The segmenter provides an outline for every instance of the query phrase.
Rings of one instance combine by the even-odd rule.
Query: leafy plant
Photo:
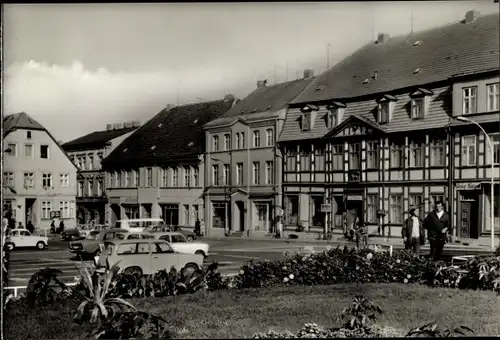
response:
[[[90,323],[99,323],[109,317],[112,318],[118,313],[125,309],[131,309],[135,311],[136,309],[132,304],[120,298],[114,297],[109,297],[109,293],[113,278],[119,270],[118,264],[113,265],[111,268],[106,268],[102,278],[95,270],[91,275],[84,263],[83,269],[77,268],[87,289],[88,296],[84,295],[84,300],[78,307],[73,320],[80,324],[84,321],[90,321]]]
[[[366,332],[366,333],[370,333],[375,322],[377,318],[377,314],[381,314],[383,313],[382,309],[378,306],[374,304],[365,297],[361,295],[359,295],[354,298],[351,308],[345,308],[342,312],[341,317],[344,321],[343,327],[347,329],[354,330],[362,330]]]
[[[407,337],[445,337],[462,336],[466,336],[471,333],[475,332],[467,326],[462,326],[452,329],[440,329],[436,323],[428,323],[416,328],[410,330],[406,336]]]
[[[64,273],[60,270],[51,268],[44,268],[34,273],[28,282],[26,298],[30,306],[34,306],[37,302],[42,305],[52,303],[69,294],[70,290],[63,282],[58,279],[59,274],[60,275]]]

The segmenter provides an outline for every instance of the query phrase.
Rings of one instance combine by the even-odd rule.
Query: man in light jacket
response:
[[[428,237],[430,245],[430,254],[432,259],[436,261],[440,259],[444,246],[446,242],[446,237],[447,233],[451,233],[450,220],[449,214],[444,211],[444,207],[443,202],[439,201],[435,203],[435,210],[429,213],[424,221],[424,227],[428,233]]]
[[[409,217],[405,221],[402,230],[402,235],[405,245],[405,249],[410,250],[414,250],[415,256],[420,257],[420,246],[423,246],[425,243],[425,232],[423,222],[418,215],[418,209],[412,208],[409,212]]]

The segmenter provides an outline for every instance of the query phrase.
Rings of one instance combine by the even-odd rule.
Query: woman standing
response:
[[[425,243],[425,233],[422,219],[419,218],[417,207],[409,210],[409,217],[405,221],[402,230],[402,235],[406,250],[412,250],[418,258],[420,255],[420,246],[423,246]]]

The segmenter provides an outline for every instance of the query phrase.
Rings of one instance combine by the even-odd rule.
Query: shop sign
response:
[[[59,211],[50,211],[50,217],[51,219],[56,218],[60,218],[61,216],[61,212]]]
[[[481,188],[481,183],[457,183],[456,185],[456,189],[459,190],[480,190]]]

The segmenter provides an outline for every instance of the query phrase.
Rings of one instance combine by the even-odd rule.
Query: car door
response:
[[[141,263],[137,257],[137,243],[125,243],[123,244],[119,244],[116,251],[116,262],[120,261],[119,262],[119,267],[124,270],[130,267],[137,266],[142,269],[144,274],[145,272],[141,265]]]
[[[155,271],[161,270],[165,270],[170,271],[172,267],[173,267],[179,270],[178,265],[178,260],[177,255],[168,243],[164,242],[157,242],[151,243],[152,259],[152,266]]]
[[[152,265],[152,256],[149,242],[145,241],[142,241],[137,243],[137,255],[136,255],[138,263],[140,263],[140,266],[144,274],[152,274],[156,272],[155,268]]]
[[[10,241],[10,242],[14,243],[16,247],[20,245],[21,239],[19,233],[21,231],[17,230],[14,230],[10,232],[10,237],[9,235]]]
[[[35,246],[31,244],[31,237],[30,233],[26,230],[22,230],[20,231],[19,232],[19,243],[15,245],[18,247],[30,247]]]

